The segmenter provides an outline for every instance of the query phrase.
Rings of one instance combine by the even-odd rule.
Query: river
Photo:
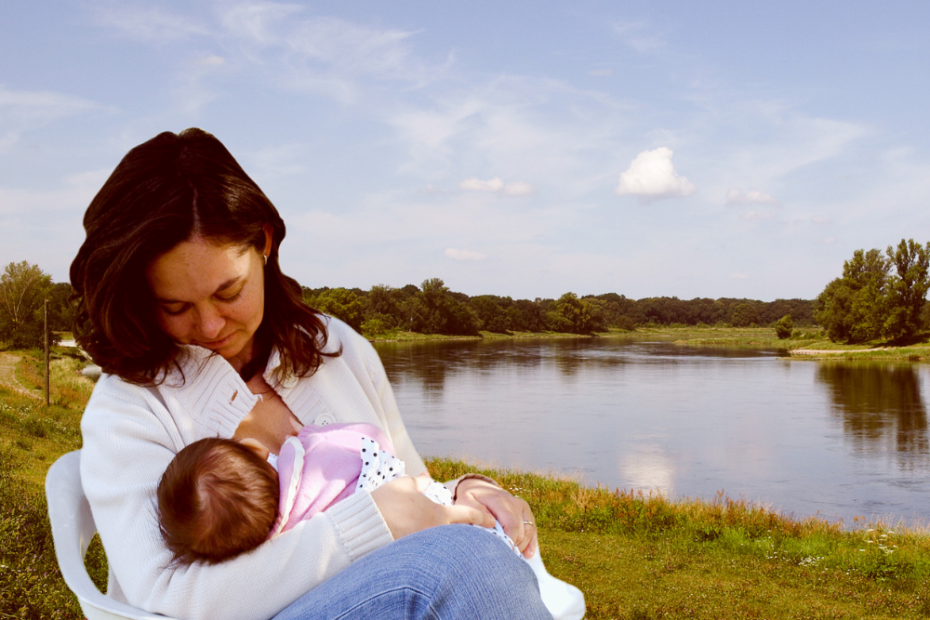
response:
[[[925,397],[930,367],[918,364],[877,364],[783,359],[777,351],[688,347],[671,343],[603,339],[459,341],[377,344],[411,437],[423,455],[455,457],[500,467],[572,475],[586,484],[660,492],[670,497],[713,497],[719,490],[798,517],[815,515],[853,525],[855,517],[880,517],[892,522],[925,523],[930,515],[930,455]]]

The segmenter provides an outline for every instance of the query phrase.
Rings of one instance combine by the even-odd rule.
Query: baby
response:
[[[168,466],[158,486],[158,515],[162,534],[177,563],[188,564],[198,561],[218,563],[255,548],[268,539],[290,529],[357,491],[370,491],[395,478],[404,474],[404,462],[392,456],[393,448],[390,440],[378,427],[367,424],[331,424],[326,426],[307,426],[283,444],[278,456],[270,455],[254,440],[237,441],[215,438],[201,440],[182,449]],[[536,575],[544,602],[556,620],[578,620],[584,616],[584,597],[578,589],[547,574],[538,552],[528,562]],[[452,505],[452,493],[443,486],[431,480],[423,493],[437,503]],[[519,550],[498,523],[490,531],[501,538],[519,556]]]

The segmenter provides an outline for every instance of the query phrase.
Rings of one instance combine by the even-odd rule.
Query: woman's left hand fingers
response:
[[[468,479],[458,483],[456,503],[471,506],[490,513],[500,522],[505,532],[514,542],[523,555],[528,558],[534,554],[537,547],[537,535],[535,519],[527,502],[488,482],[478,479]]]

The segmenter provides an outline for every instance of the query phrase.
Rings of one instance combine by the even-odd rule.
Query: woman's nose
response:
[[[218,338],[225,324],[225,320],[213,305],[201,309],[198,328],[202,335],[204,340],[212,340]]]

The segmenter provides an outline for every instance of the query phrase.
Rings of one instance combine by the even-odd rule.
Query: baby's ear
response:
[[[248,448],[260,456],[263,460],[267,460],[270,453],[270,450],[257,440],[252,438],[244,438],[238,441],[244,446]]]

